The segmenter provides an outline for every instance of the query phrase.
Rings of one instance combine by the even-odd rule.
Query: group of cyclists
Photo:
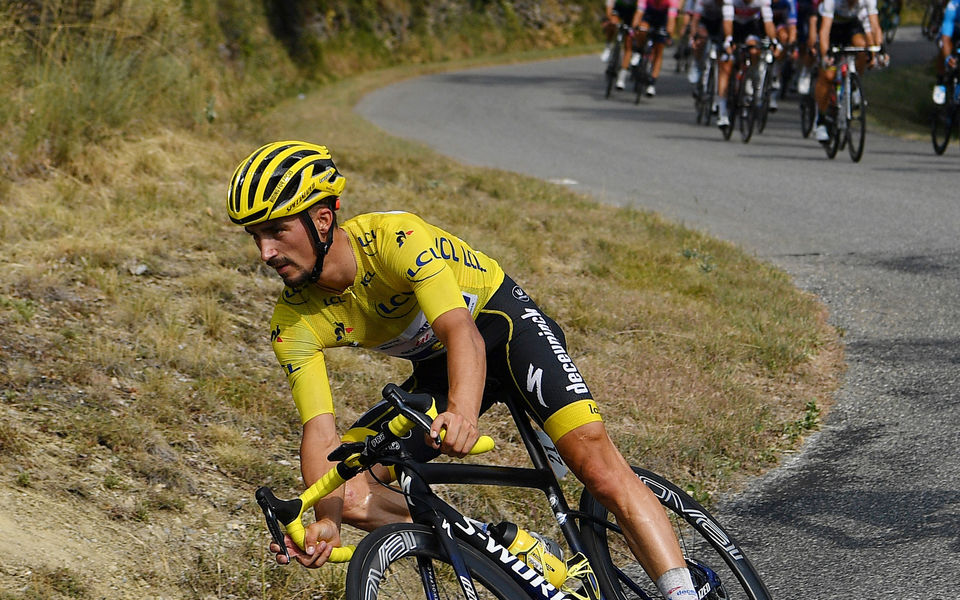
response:
[[[831,85],[836,72],[831,47],[853,46],[879,49],[883,43],[883,33],[878,17],[877,0],[687,0],[681,12],[677,0],[606,0],[606,18],[604,26],[608,42],[602,58],[607,59],[617,29],[621,23],[630,23],[634,34],[625,37],[623,64],[616,83],[619,90],[625,87],[631,59],[635,61],[635,48],[645,48],[647,35],[660,30],[661,35],[653,38],[652,66],[654,75],[659,74],[664,46],[672,44],[674,29],[681,31],[692,49],[693,57],[688,73],[689,82],[697,86],[703,74],[704,49],[708,40],[721,50],[718,57],[718,73],[713,110],[721,129],[730,127],[727,89],[737,61],[737,48],[745,46],[757,54],[763,40],[773,49],[772,87],[775,92],[784,84],[781,77],[787,66],[796,74],[797,91],[802,94],[813,93],[818,110],[815,132],[818,141],[825,142],[829,139],[826,117]],[[861,73],[869,67],[886,65],[890,58],[882,50],[859,54],[856,67]],[[768,109],[771,113],[777,110],[777,93],[771,93]],[[647,95],[651,96],[656,92],[650,84]],[[950,0],[952,6],[960,0]],[[815,71],[815,83],[810,90]]]

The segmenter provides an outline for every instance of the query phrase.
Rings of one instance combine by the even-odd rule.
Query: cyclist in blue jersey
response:
[[[937,79],[933,94],[933,99],[936,104],[945,104],[946,89],[944,83],[944,79],[946,68],[956,68],[957,60],[953,53],[960,35],[960,27],[957,27],[957,22],[960,17],[960,0],[950,0],[945,9],[940,35],[939,44],[940,50],[939,59],[937,63]]]
[[[778,109],[777,101],[778,91],[781,85],[781,75],[786,61],[794,58],[797,38],[798,9],[797,0],[772,0],[771,6],[776,32],[776,37],[780,44],[786,48],[790,49],[790,53],[782,53],[774,64],[772,74],[772,88],[775,92],[770,95],[769,111],[774,112]]]

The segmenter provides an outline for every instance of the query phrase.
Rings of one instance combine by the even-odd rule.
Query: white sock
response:
[[[687,568],[675,568],[669,570],[662,575],[656,583],[657,587],[663,596],[665,600],[696,600],[698,596],[693,584],[691,576]]]

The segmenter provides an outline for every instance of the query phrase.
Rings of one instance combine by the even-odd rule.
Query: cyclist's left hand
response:
[[[442,453],[454,457],[461,458],[467,455],[476,443],[479,437],[476,417],[471,419],[455,412],[447,411],[437,416],[431,429],[430,437],[437,438],[442,429],[446,430],[445,436],[442,442],[438,445],[431,438],[426,441],[432,448],[439,448]]]

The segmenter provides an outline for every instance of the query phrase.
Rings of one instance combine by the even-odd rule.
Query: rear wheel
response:
[[[862,157],[865,142],[866,122],[866,99],[857,73],[850,73],[850,115],[846,125],[848,149],[851,159],[855,162],[859,162]]]
[[[634,472],[657,497],[666,510],[672,522],[700,598],[711,600],[769,600],[770,595],[755,569],[737,543],[712,515],[678,487],[661,477],[638,467],[633,467]],[[604,507],[584,490],[580,502],[580,510],[603,523],[609,523],[613,529],[586,520],[582,524],[584,543],[595,562],[595,572],[605,597],[615,600],[634,600],[644,598],[662,599],[655,585],[644,572],[629,549],[613,518]]]

